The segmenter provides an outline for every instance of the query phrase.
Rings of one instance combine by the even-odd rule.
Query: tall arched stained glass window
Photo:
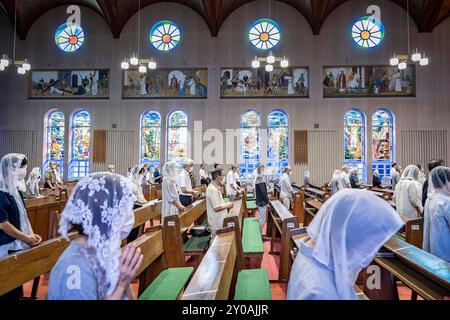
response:
[[[357,167],[359,179],[365,182],[367,177],[365,147],[365,117],[363,113],[357,110],[353,109],[346,112],[344,119],[344,162],[351,167]]]
[[[372,164],[373,170],[377,169],[380,175],[380,179],[386,183],[389,181],[391,165],[394,159],[394,118],[391,112],[385,109],[377,109],[373,115],[372,120]]]
[[[45,121],[45,149],[44,170],[47,169],[50,162],[54,162],[60,165],[59,171],[62,178],[63,176],[63,170],[65,149],[64,146],[65,140],[64,136],[65,132],[65,118],[63,113],[58,110],[54,110],[47,114]]]
[[[261,157],[260,146],[260,140],[261,118],[260,114],[255,110],[251,109],[244,112],[241,117],[241,173],[247,180],[251,175],[256,166],[260,161]]]
[[[267,157],[268,155],[268,167],[272,169],[272,171],[276,178],[280,175],[284,167],[288,166],[288,137],[289,133],[288,124],[288,116],[284,111],[280,110],[275,110],[269,114],[267,122],[268,142]]]
[[[160,165],[161,136],[161,117],[159,113],[154,111],[148,111],[142,116],[141,123],[141,163],[147,163],[152,167]]]
[[[81,110],[75,113],[72,118],[71,129],[71,159],[69,165],[69,178],[74,179],[82,178],[88,175],[89,173],[90,145],[90,131],[91,121],[89,111]]]
[[[188,131],[188,117],[186,113],[182,111],[178,110],[171,113],[168,118],[168,124],[167,131],[168,129],[167,140],[167,161],[174,160],[181,164],[183,158],[187,157]]]

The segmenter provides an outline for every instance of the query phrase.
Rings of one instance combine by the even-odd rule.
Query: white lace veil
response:
[[[420,170],[419,169],[416,165],[408,165],[402,173],[401,178],[401,180],[403,180],[407,179],[415,181],[419,181],[419,174]]]
[[[386,201],[362,190],[350,189],[344,189],[329,199],[320,210],[307,229],[309,234],[315,243],[313,250],[313,258],[334,272],[335,286],[340,299],[349,300],[356,298],[352,289],[355,280],[353,276],[372,261],[380,247],[399,230],[403,223],[399,216]]]
[[[80,180],[75,187],[62,213],[59,230],[60,234],[66,238],[73,225],[81,225],[83,232],[88,238],[87,245],[83,248],[82,253],[92,264],[97,273],[98,293],[99,298],[102,299],[113,292],[119,279],[119,261],[121,253],[121,241],[126,238],[132,229],[134,222],[133,204],[135,199],[130,181],[119,175],[111,173],[96,173]]]
[[[430,174],[428,186],[428,192],[429,198],[436,194],[444,195],[445,196],[450,197],[450,168],[441,166],[440,166],[433,169]]]
[[[165,163],[163,169],[163,178],[165,179],[172,180],[176,180],[178,175],[178,167],[176,162],[172,160]]]

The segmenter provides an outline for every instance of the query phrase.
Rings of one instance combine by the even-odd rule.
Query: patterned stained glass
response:
[[[89,172],[90,144],[90,127],[91,123],[90,119],[90,115],[87,111],[83,110],[75,113],[72,119],[72,155],[71,160],[69,166],[69,178],[81,178],[87,176]]]
[[[180,163],[187,155],[188,132],[187,128],[188,122],[188,118],[186,113],[182,111],[175,111],[171,113],[168,119],[168,153],[168,160],[174,160]]]
[[[241,119],[241,173],[244,177],[249,178],[253,172],[256,166],[260,161],[261,156],[260,143],[261,115],[257,111],[253,110],[248,110],[242,114]]]
[[[372,48],[377,46],[383,41],[385,34],[385,30],[384,25],[381,21],[374,17],[365,16],[361,18],[354,22],[352,26],[352,37],[355,43],[359,46],[363,48]]]
[[[390,171],[393,158],[393,150],[394,146],[393,139],[393,135],[394,123],[392,113],[385,109],[379,109],[374,114],[372,118],[372,150],[373,170],[377,169],[379,172],[381,180],[386,179],[390,176]]]
[[[346,163],[353,167],[358,167],[358,174],[360,179],[364,181],[366,180],[365,160],[365,120],[364,116],[360,111],[354,110],[350,110],[345,114],[344,121],[344,159]]]
[[[46,133],[47,137],[46,142],[46,157],[44,165],[44,170],[46,170],[50,161],[57,162],[60,166],[60,175],[63,176],[64,150],[64,140],[65,120],[64,115],[60,110],[56,110],[48,114],[46,121]]]
[[[289,133],[288,124],[288,119],[287,115],[284,111],[280,110],[275,110],[269,114],[268,119],[268,167],[272,169],[272,171],[276,178],[281,174],[284,167],[288,166],[288,137]]]
[[[176,47],[179,42],[181,38],[181,33],[178,27],[174,22],[168,20],[164,20],[159,22],[154,25],[150,32],[150,41],[154,48],[158,50],[167,52]]]
[[[84,31],[81,26],[74,23],[65,23],[58,27],[55,33],[55,41],[58,48],[65,52],[71,53],[77,51],[83,44],[85,39],[85,35]]]
[[[249,39],[252,44],[257,48],[262,50],[266,50],[271,49],[277,45],[280,39],[280,28],[274,20],[265,18],[255,21],[251,26],[249,32]]]
[[[144,114],[142,118],[141,139],[141,163],[147,163],[152,166],[159,166],[160,164],[161,133],[161,117],[159,113],[153,111],[149,111]]]

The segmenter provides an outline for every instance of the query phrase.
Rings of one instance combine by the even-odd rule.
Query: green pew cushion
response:
[[[200,252],[204,251],[204,250],[209,243],[210,239],[210,238],[209,234],[208,236],[201,237],[197,237],[191,236],[188,240],[184,245],[184,251],[187,252]]]
[[[271,300],[270,286],[268,274],[266,269],[251,269],[247,270],[243,270],[239,272],[237,281],[236,286],[234,300]]]
[[[264,251],[262,240],[261,232],[260,231],[259,222],[257,218],[245,218],[243,225],[242,239],[243,251],[245,253],[263,253]]]
[[[248,210],[252,210],[257,209],[256,201],[255,201],[249,200],[251,201],[246,201],[246,205]]]
[[[147,288],[141,295],[138,300],[177,300],[181,292],[187,283],[190,277],[194,270],[194,267],[184,267],[180,268],[170,268],[163,271],[160,274]]]

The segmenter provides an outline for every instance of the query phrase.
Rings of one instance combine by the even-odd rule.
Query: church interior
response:
[[[450,300],[450,0],[125,0],[0,0],[0,300],[259,300]]]

